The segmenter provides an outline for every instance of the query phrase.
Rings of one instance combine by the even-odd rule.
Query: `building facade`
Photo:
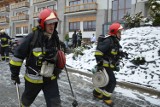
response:
[[[1,0],[0,3],[0,29],[5,29],[5,30],[10,36],[11,37],[20,36],[18,35],[25,36],[31,31],[33,27],[38,25],[38,14],[42,9],[47,8],[55,9],[57,11],[59,19],[60,19],[58,26],[58,30],[60,38],[63,42],[64,36],[68,31],[69,33],[70,38],[71,38],[74,31],[77,30],[75,31],[81,30],[83,38],[88,38],[88,39],[92,36],[93,32],[96,36],[107,33],[108,27],[112,22],[118,22],[116,21],[123,23],[123,21],[122,17],[127,13],[131,14],[132,15],[136,14],[138,12],[142,11],[143,16],[148,16],[146,4],[147,0]]]

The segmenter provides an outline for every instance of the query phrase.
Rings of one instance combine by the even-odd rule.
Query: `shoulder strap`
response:
[[[34,49],[33,48],[35,45],[38,39],[38,30],[34,31],[31,43],[30,45],[30,49]]]
[[[37,30],[33,32],[33,36],[30,44],[30,49],[28,57],[26,60],[26,67],[28,67],[28,61],[31,55],[32,51],[32,50],[34,47],[38,39],[38,30]]]

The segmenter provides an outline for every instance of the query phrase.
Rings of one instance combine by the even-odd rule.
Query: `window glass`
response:
[[[69,6],[72,6],[74,3],[75,2],[69,2]]]
[[[126,9],[125,14],[130,14],[131,13],[131,9]]]
[[[69,28],[71,32],[72,30],[74,27],[73,28],[73,23],[69,23]]]
[[[69,6],[80,4],[80,0],[76,0],[78,1],[71,1],[69,2]]]
[[[126,8],[131,8],[131,0],[126,0]]]
[[[118,19],[118,20],[122,20],[122,19],[124,15],[124,10],[122,9],[123,10],[119,10]]]
[[[117,11],[113,11],[112,14],[112,21],[118,20],[117,19]]]
[[[92,0],[88,0],[88,3],[92,2]]]
[[[83,24],[83,30],[86,31],[95,31],[96,29],[96,21],[84,21]]]
[[[87,29],[87,22],[83,22],[83,26],[84,30]]]
[[[113,8],[112,11],[112,21],[117,21],[122,20],[122,17],[127,13],[129,13],[130,15],[131,11],[131,0],[114,0],[112,3]]]
[[[88,23],[88,30],[91,30],[92,28],[92,22],[90,20]]]
[[[53,10],[54,9],[54,5],[51,5],[46,7],[49,8]]]
[[[23,34],[28,34],[28,26],[24,26],[23,29]]]
[[[96,21],[93,21],[92,23],[93,31],[96,31]]]
[[[87,0],[83,0],[83,3],[87,3]]]
[[[113,10],[117,10],[118,8],[117,9],[118,3],[118,1],[116,0],[111,3],[113,3],[112,7],[113,6],[112,8]]]
[[[21,31],[21,27],[16,27],[16,34],[21,34],[22,32]]]
[[[70,22],[69,25],[69,31],[73,31],[81,29],[80,28],[80,22]]]
[[[96,2],[96,0],[83,0],[83,3],[87,3]]]
[[[124,6],[125,0],[120,0],[119,3],[119,9],[124,9]]]
[[[40,11],[44,9],[46,7],[42,7],[38,8],[38,11]]]
[[[27,14],[28,14],[28,10],[24,10],[26,11],[22,11],[22,13]]]

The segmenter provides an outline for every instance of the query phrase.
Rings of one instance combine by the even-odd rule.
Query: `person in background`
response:
[[[56,12],[55,11],[48,8],[46,8],[40,12],[38,22],[39,24],[25,39],[16,49],[14,53],[14,55],[10,62],[11,78],[15,83],[16,84],[20,84],[20,80],[19,76],[20,72],[20,69],[25,58],[26,60],[26,69],[24,77],[25,81],[25,88],[21,98],[21,106],[24,107],[30,107],[31,105],[34,101],[40,91],[42,90],[44,94],[44,96],[46,103],[46,107],[61,107],[61,103],[58,84],[57,81],[57,76],[58,78],[60,71],[61,73],[61,69],[57,68],[56,63],[57,56],[57,52],[60,48],[60,43],[57,30],[56,30],[59,19]]]
[[[121,39],[121,32],[123,28],[120,23],[114,23],[110,25],[109,30],[109,35],[106,36],[106,37],[99,39],[96,50],[95,55],[97,63],[97,72],[98,72],[104,69],[107,73],[109,77],[109,82],[106,86],[102,87],[98,87],[93,90],[93,96],[95,97],[103,100],[105,104],[112,107],[113,106],[113,102],[111,98],[113,92],[116,86],[116,79],[113,71],[118,71],[119,69],[119,61],[120,59],[123,55],[123,51],[121,50],[122,48],[119,42]]]
[[[75,30],[72,36],[72,38],[73,48],[76,48],[77,46],[77,35]]]
[[[82,34],[80,29],[79,32],[77,34],[77,40],[78,44],[76,45],[81,46],[82,38]]]
[[[8,62],[9,60],[9,46],[11,42],[11,38],[7,35],[3,29],[0,31],[1,48],[1,55],[2,61],[4,61]]]
[[[96,36],[94,34],[94,32],[90,40],[92,44],[95,43],[96,43]]]
[[[67,32],[64,38],[65,39],[65,43],[67,49],[68,48],[69,36],[68,32]]]

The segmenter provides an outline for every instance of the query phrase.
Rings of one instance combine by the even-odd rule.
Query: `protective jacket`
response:
[[[59,47],[59,40],[57,31],[55,30],[51,38],[49,39],[46,35],[45,37],[44,32],[42,29],[38,28],[38,29],[34,31],[27,36],[26,37],[22,44],[15,50],[14,56],[10,62],[10,68],[13,75],[19,75],[20,69],[25,58],[26,58],[26,68],[25,79],[30,82],[33,83],[43,83],[43,76],[40,75],[40,71],[42,66],[42,62],[45,61],[55,64],[56,60],[56,54]],[[55,74],[58,74],[54,72],[59,72],[59,70],[55,68],[53,74],[51,77],[47,77],[52,79],[51,80],[55,79],[57,75]],[[38,34],[38,36],[36,39],[33,37],[37,36]],[[33,43],[33,39],[35,40]]]
[[[105,67],[109,67],[113,69],[115,69],[115,65],[118,63],[120,55],[119,57],[119,55],[121,48],[122,48],[120,44],[119,45],[119,40],[114,36],[109,36],[104,38],[103,39],[103,40],[98,41],[97,49],[96,50],[95,55],[97,63],[103,63],[101,64]]]
[[[4,60],[9,61],[9,46],[11,42],[11,38],[5,33],[1,34],[0,33],[1,47],[1,57],[3,61],[6,61]]]
[[[1,43],[1,47],[5,47],[9,46],[10,41],[11,39],[8,35],[4,33],[5,34],[1,34],[0,37]]]
[[[121,47],[119,43],[119,41],[116,36],[109,36],[102,38],[102,37],[98,39],[98,42],[95,54],[96,59],[97,63],[97,66],[100,67],[105,68],[106,73],[107,72],[109,79],[109,81],[107,85],[103,87],[98,87],[94,89],[93,94],[94,95],[98,97],[103,98],[103,100],[110,100],[111,98],[111,96],[116,85],[116,79],[114,74],[113,71],[116,70],[117,63],[119,63],[119,57],[120,59],[119,55]]]

